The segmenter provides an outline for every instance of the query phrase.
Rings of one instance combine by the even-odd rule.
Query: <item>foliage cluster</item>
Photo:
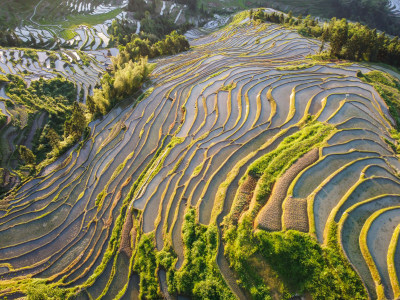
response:
[[[42,280],[33,280],[27,287],[26,292],[27,296],[27,300],[57,300],[66,299],[67,297],[67,291],[47,284]]]
[[[216,257],[218,249],[218,228],[214,225],[205,226],[196,222],[196,209],[190,208],[185,216],[182,232],[184,247],[184,255],[185,259],[181,268],[175,275],[175,285],[178,292],[183,294],[192,295],[196,299],[234,299],[234,297],[224,281],[216,264]]]
[[[179,34],[175,31],[172,31],[171,33],[165,36],[165,38],[156,42],[152,42],[148,39],[141,39],[136,35],[132,35],[133,39],[128,43],[124,46],[120,46],[120,53],[118,57],[118,60],[114,61],[114,65],[118,66],[122,65],[130,60],[136,60],[140,57],[154,58],[159,56],[176,54],[180,52],[189,50],[190,46],[188,41],[184,36]]]
[[[149,39],[143,40],[135,35],[135,39],[127,43],[126,46],[120,46],[120,53],[113,61],[112,69],[109,74],[104,75],[101,82],[101,88],[94,90],[94,95],[87,98],[87,105],[90,112],[95,116],[103,115],[109,111],[115,104],[139,91],[145,81],[146,81],[154,66],[147,63],[147,57],[153,58],[162,55],[175,54],[179,52],[188,50],[190,46],[185,37],[174,31],[161,40],[152,44]]]
[[[155,247],[154,244],[154,234],[143,234],[136,248],[136,252],[135,257],[133,268],[139,274],[140,280],[140,290],[139,299],[158,299],[161,297],[158,284],[157,268]]]
[[[66,79],[62,78],[56,78],[48,80],[41,79],[32,82],[32,84],[28,87],[24,80],[20,77],[16,75],[8,74],[6,78],[10,81],[6,88],[6,92],[11,99],[13,103],[7,102],[7,103],[11,108],[15,105],[23,105],[31,112],[43,110],[56,118],[63,118],[63,116],[75,99],[76,95],[76,88],[74,84]]]
[[[0,111],[0,128],[2,128],[7,122],[7,116],[3,114],[1,110]]]
[[[124,46],[138,38],[142,40],[149,40],[150,46],[161,40],[165,39],[166,35],[170,34],[171,32],[176,31],[180,34],[187,31],[192,25],[187,23],[178,25],[173,21],[169,15],[162,15],[164,16],[156,15],[156,16],[146,13],[140,22],[141,25],[139,34],[137,32],[137,25],[124,20],[114,20],[109,28],[110,38],[110,45],[119,46]]]
[[[105,115],[116,103],[137,92],[148,77],[151,71],[151,67],[147,62],[147,58],[140,58],[138,62],[133,62],[132,60],[119,66],[112,74],[105,74],[101,81],[101,88],[94,90],[93,96],[87,96],[87,107],[93,116]]]
[[[218,247],[218,231],[217,227],[213,225],[205,226],[197,223],[195,209],[191,208],[185,213],[185,218],[183,223],[182,234],[184,246],[184,260],[182,266],[179,270],[174,269],[177,260],[176,255],[169,244],[165,245],[164,249],[158,252],[155,248],[154,239],[154,233],[142,236],[138,245],[135,259],[134,270],[138,272],[140,277],[141,298],[150,299],[158,299],[160,296],[157,273],[160,268],[166,270],[168,290],[170,294],[178,294],[191,296],[195,299],[234,299],[234,296],[224,281],[216,263],[216,258]]]
[[[337,241],[333,238],[327,247],[321,247],[315,239],[306,234],[295,231],[277,232],[272,233],[260,230],[255,232],[252,231],[252,223],[248,215],[237,227],[233,227],[226,231],[224,237],[227,243],[226,252],[234,269],[239,273],[242,281],[248,281],[256,276],[254,272],[254,266],[251,262],[252,257],[262,258],[280,277],[288,289],[293,293],[310,293],[313,299],[368,299],[367,294],[359,277],[347,261],[337,245]],[[250,290],[254,299],[266,299],[265,295],[260,293],[260,286],[263,287],[262,278],[257,277],[259,286],[254,285]],[[290,293],[285,293],[283,298],[291,298]]]
[[[399,22],[397,17],[393,16],[388,6],[388,1],[384,0],[365,0],[361,1],[355,0],[329,0],[328,2],[331,8],[330,15],[364,23],[373,28],[378,28],[388,32],[391,34],[397,34],[399,31]]]
[[[19,149],[20,158],[27,164],[31,164],[38,163],[49,157],[55,157],[62,153],[81,137],[86,128],[87,124],[84,107],[75,101],[77,92],[74,84],[66,79],[62,78],[56,78],[48,80],[40,79],[36,81],[32,81],[29,88],[23,79],[16,75],[8,74],[7,78],[9,82],[6,88],[6,91],[11,100],[6,100],[6,104],[11,110],[18,106],[22,106],[31,118],[38,113],[46,113],[47,123],[43,128],[37,128],[35,135],[32,149],[28,149],[36,159],[32,159],[31,155],[24,149]],[[13,124],[18,124],[18,120],[15,120]]]

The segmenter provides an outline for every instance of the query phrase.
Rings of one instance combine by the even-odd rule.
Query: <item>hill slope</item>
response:
[[[399,172],[400,164],[391,146],[397,143],[391,134],[394,123],[382,98],[374,88],[357,77],[357,72],[367,73],[373,70],[359,65],[311,62],[305,56],[319,52],[320,44],[276,25],[251,23],[244,11],[226,28],[191,42],[194,49],[180,55],[159,60],[153,75],[154,86],[140,103],[117,107],[102,119],[91,123],[91,136],[79,150],[73,149],[43,171],[41,176],[26,183],[0,203],[0,297],[14,298],[27,293],[53,293],[61,296],[65,290],[81,299],[131,299],[137,297],[155,298],[177,294],[210,298],[256,297],[250,285],[259,280],[256,290],[280,298],[299,292],[309,291],[318,298],[308,283],[290,282],[274,263],[271,245],[279,244],[264,231],[294,230],[307,233],[328,248],[322,248],[307,235],[295,234],[295,239],[300,239],[321,257],[320,265],[335,263],[328,249],[340,249],[358,272],[370,296],[392,298],[399,295],[397,252],[398,248]],[[256,277],[246,282],[235,262],[235,246],[241,235],[231,234],[249,225],[259,248],[242,248]],[[346,262],[330,275],[347,283],[344,274],[350,274],[352,289],[343,291],[343,298],[366,297],[364,288]],[[283,288],[278,286],[265,271],[269,269],[283,280]],[[234,272],[223,255],[224,248],[233,265]],[[293,239],[291,231],[281,241]],[[240,276],[240,288],[234,277]]]

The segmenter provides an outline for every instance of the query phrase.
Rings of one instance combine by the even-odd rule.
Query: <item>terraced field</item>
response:
[[[60,51],[36,51],[37,57],[31,57],[28,53],[32,50],[26,49],[5,48],[0,51],[0,74],[4,75],[11,74],[16,74],[21,76],[25,82],[29,83],[34,80],[41,78],[49,79],[61,76],[68,79],[76,84],[78,91],[77,98],[86,99],[87,94],[92,94],[94,88],[100,81],[101,77],[107,68],[111,63],[110,57],[118,55],[118,49],[114,48],[94,51],[70,51],[66,50]]]
[[[326,63],[307,65],[306,56],[318,52],[320,42],[301,37],[295,32],[270,24],[255,25],[247,19],[237,19],[225,28],[202,38],[192,40],[192,51],[160,60],[153,74],[154,90],[137,105],[126,103],[114,109],[102,119],[90,123],[91,135],[81,148],[72,149],[57,161],[43,170],[40,176],[29,181],[0,202],[0,298],[15,299],[27,292],[27,287],[35,278],[46,279],[46,283],[66,289],[81,299],[131,299],[138,296],[147,279],[139,276],[134,263],[145,236],[154,242],[155,253],[171,246],[176,256],[174,267],[179,270],[187,263],[182,233],[186,213],[191,207],[195,208],[197,222],[206,225],[221,225],[225,216],[235,209],[242,198],[249,202],[239,211],[254,210],[255,227],[271,231],[293,229],[309,233],[322,244],[326,243],[333,225],[338,224],[337,233],[342,250],[362,279],[371,298],[392,298],[400,296],[399,282],[400,266],[398,255],[400,181],[398,176],[400,162],[387,141],[397,142],[389,135],[394,123],[388,112],[388,107],[373,87],[361,81],[356,75],[358,69],[365,73],[371,69],[357,65]],[[248,175],[251,168],[278,147],[293,142],[296,147],[307,143],[307,153],[294,152],[289,154],[294,159],[279,177],[261,208],[256,208],[263,177],[251,179]],[[227,285],[238,298],[247,298],[238,286],[223,254],[223,246],[219,229],[219,248],[215,261]],[[165,270],[157,268],[160,293],[169,298]],[[310,128],[310,140],[297,136],[304,127]],[[269,164],[279,163],[272,157]]]
[[[78,0],[70,0],[66,1],[60,0],[53,1],[41,0],[34,3],[10,3],[7,0],[0,4],[0,8],[5,12],[0,14],[3,27],[7,22],[3,20],[9,19],[8,24],[14,31],[17,36],[28,46],[34,46],[41,45],[40,48],[53,49],[58,49],[62,47],[84,50],[94,50],[107,48],[110,38],[108,32],[108,28],[114,19],[120,20],[125,19],[127,12],[122,10],[128,5],[128,0],[98,0],[94,1]]]
[[[400,2],[397,0],[389,0],[388,3],[389,1],[388,5],[390,9],[395,16],[399,16],[400,12]]]
[[[129,22],[134,28],[136,25],[136,33],[140,33],[141,27],[140,19],[136,21],[132,12],[125,11],[128,5],[128,0],[100,0],[96,1],[78,0],[58,1],[41,0],[32,8],[30,17],[17,16],[22,19],[19,24],[14,30],[15,34],[26,46],[54,50],[64,48],[83,50],[94,50],[105,49],[110,46],[110,39],[109,28],[114,20]],[[175,23],[180,24],[187,22],[186,16],[187,6],[171,1],[160,1],[156,0],[154,15],[167,16]],[[0,8],[8,9],[6,4],[0,4]]]

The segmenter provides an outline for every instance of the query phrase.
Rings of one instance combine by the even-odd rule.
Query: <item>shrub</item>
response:
[[[21,159],[27,164],[34,164],[36,161],[36,157],[30,149],[23,145],[20,145],[19,148],[19,154]]]
[[[30,300],[59,300],[66,299],[66,291],[63,290],[59,288],[54,287],[47,285],[43,282],[39,281],[33,281],[32,283],[28,285],[26,293],[27,295],[27,299]]]

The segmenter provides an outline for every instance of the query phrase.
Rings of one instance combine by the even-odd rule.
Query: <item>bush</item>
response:
[[[258,242],[258,248],[261,254],[271,267],[276,271],[291,290],[298,292],[308,292],[312,294],[313,299],[367,299],[368,297],[363,285],[357,274],[351,267],[341,253],[339,249],[330,247],[322,248],[315,239],[312,238],[307,234],[291,230],[286,232],[280,232],[270,233],[263,231],[257,232],[255,236]]]
[[[184,255],[185,259],[181,269],[175,275],[177,291],[182,294],[193,295],[195,299],[233,299],[234,297],[225,282],[216,264],[216,257],[218,249],[218,231],[215,225],[204,226],[196,222],[196,209],[190,208],[185,215],[182,232],[184,247]]]
[[[144,82],[146,81],[151,71],[151,65],[147,64],[147,58],[141,58],[138,62],[128,61],[130,62],[115,67],[116,69],[114,76],[107,74],[102,78],[102,89],[94,89],[94,94],[92,97],[88,97],[87,104],[89,111],[94,115],[103,115],[109,111],[116,103],[133,94],[139,90]]]
[[[139,273],[140,279],[140,290],[139,299],[160,299],[160,295],[158,283],[157,268],[157,263],[155,246],[154,241],[154,234],[145,235],[144,233],[141,237],[139,242],[137,246],[137,250],[134,261],[133,270]]]
[[[32,152],[30,149],[23,145],[20,145],[19,148],[19,154],[21,159],[27,164],[34,164],[36,161],[36,157]]]
[[[7,116],[3,114],[0,112],[0,128],[4,126],[7,122]]]
[[[66,292],[61,289],[47,285],[45,283],[38,281],[33,281],[28,287],[26,292],[27,296],[27,300],[59,300],[66,299]]]

